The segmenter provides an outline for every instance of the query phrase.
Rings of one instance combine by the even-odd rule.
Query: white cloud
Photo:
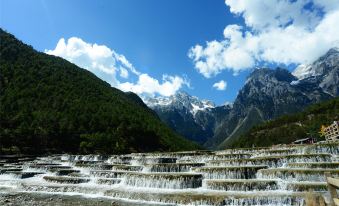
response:
[[[117,53],[113,51],[112,54],[114,58],[120,62],[120,63],[124,66],[120,67],[126,70],[125,68],[127,68],[133,73],[137,75],[140,75],[141,73],[135,69],[133,65],[127,60],[125,56]]]
[[[227,82],[226,82],[223,80],[220,81],[213,84],[213,88],[217,88],[216,89],[221,91],[226,90],[227,86]]]
[[[129,75],[128,70],[122,67],[119,68],[120,72],[120,77],[125,78],[125,79],[128,78]]]
[[[224,30],[224,39],[220,41],[213,41],[207,42],[206,46],[197,45],[191,48],[188,55],[193,61],[197,70],[207,78],[214,76],[224,70],[229,70],[236,74],[243,70],[253,67],[259,62],[280,63],[287,65],[292,63],[301,64],[308,64],[323,54],[332,47],[339,46],[339,27],[338,23],[339,15],[339,1],[335,0],[322,1],[320,0],[300,0],[296,1],[282,0],[272,0],[268,1],[254,0],[226,0],[225,2],[230,8],[231,12],[244,18],[246,27],[235,25],[228,25]]]
[[[139,94],[144,94],[153,95],[157,94],[165,96],[169,96],[175,94],[181,87],[185,85],[189,86],[188,81],[184,78],[176,76],[163,75],[162,83],[147,74],[143,74],[136,69],[126,58],[124,55],[118,53],[104,45],[100,45],[88,43],[77,37],[72,37],[66,42],[64,38],[61,38],[57,44],[55,50],[45,50],[46,53],[52,55],[59,56],[77,65],[90,71],[102,79],[108,82],[115,87],[127,91],[131,91]],[[129,76],[129,71],[138,77],[138,81],[136,84],[129,82],[120,83],[116,76],[118,72],[121,78],[127,79]]]
[[[173,95],[184,85],[189,86],[189,82],[185,79],[182,78],[178,76],[175,76],[163,75],[163,79],[162,83],[159,83],[159,81],[151,77],[147,74],[141,74],[136,84],[128,82],[127,82],[120,84],[119,88],[123,90],[124,91],[131,91],[138,94],[145,94],[153,96],[157,94],[164,96],[169,96]]]
[[[116,78],[116,74],[120,66],[123,76],[127,73],[123,71],[128,69],[132,71],[135,70],[133,66],[126,59],[123,55],[120,55],[106,46],[102,45],[88,43],[79,38],[75,37],[71,37],[66,42],[64,38],[61,38],[57,44],[55,50],[45,50],[46,53],[52,55],[59,56],[75,64],[92,72],[102,79],[108,82],[113,86],[117,86],[119,82]]]

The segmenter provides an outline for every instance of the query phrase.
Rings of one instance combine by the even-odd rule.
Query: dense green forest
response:
[[[250,147],[254,146],[258,147],[263,146],[270,146],[276,144],[287,144],[299,139],[307,137],[313,137],[319,140],[324,140],[324,137],[321,137],[319,132],[322,125],[326,126],[330,124],[335,120],[339,120],[339,97],[331,100],[309,106],[302,112],[290,115],[286,115],[278,118],[274,120],[268,121],[264,123],[254,127],[249,131],[236,140],[232,143],[231,147]]]
[[[178,135],[161,122],[156,114],[145,105],[139,97],[132,93],[126,93],[114,88],[91,73],[61,58],[35,51],[31,46],[26,45],[10,34],[0,29],[0,129],[0,151],[4,153],[9,152],[32,153],[58,153],[62,152],[83,153],[123,153],[134,152],[186,150],[197,149],[196,145]]]

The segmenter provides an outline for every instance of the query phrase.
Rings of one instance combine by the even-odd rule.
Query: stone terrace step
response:
[[[112,170],[117,171],[139,171],[143,170],[143,166],[126,165],[121,164],[114,164],[112,168]]]
[[[24,166],[27,168],[37,169],[40,170],[49,171],[53,172],[57,170],[67,169],[71,169],[72,168],[71,166],[67,166],[56,164],[32,164]]]
[[[282,156],[286,155],[299,154],[300,152],[295,148],[290,148],[288,149],[275,149],[263,150],[259,152],[254,153],[253,155],[258,157],[259,156]]]
[[[58,166],[62,164],[59,163],[30,163],[32,164],[28,164],[28,166],[34,167],[37,166],[35,167],[44,166]]]
[[[328,168],[335,169],[339,169],[339,162],[312,162],[306,163],[302,162],[299,162],[295,163],[289,163],[288,162],[287,167],[294,168],[316,168],[321,169],[321,168],[325,169]]]
[[[235,154],[219,154],[215,155],[210,159],[215,160],[221,160],[236,159],[245,158],[249,158],[253,155],[249,153],[237,153]]]
[[[34,177],[36,175],[43,174],[45,173],[37,172],[30,172],[14,171],[6,171],[5,174],[9,174],[13,175],[18,178],[22,179]]]
[[[68,175],[72,173],[77,173],[81,172],[79,170],[69,169],[51,169],[48,171],[54,172],[57,174],[55,175],[61,176]]]
[[[334,155],[338,155],[339,153],[339,143],[338,141],[336,142],[330,142],[318,144],[309,145],[302,147],[304,146],[299,146],[298,148],[304,152],[313,153],[329,153]]]
[[[79,161],[104,161],[108,159],[108,156],[104,155],[63,155],[62,157],[61,155],[61,160],[66,161],[72,161],[70,162]]]
[[[309,190],[316,191],[327,191],[327,183],[325,182],[289,182],[291,183],[287,183],[287,187],[286,189],[293,191],[311,191]]]
[[[22,168],[22,164],[4,164],[0,169],[8,169],[10,168],[15,169],[13,168],[21,169]]]
[[[16,163],[22,161],[22,162],[25,161],[31,161],[35,159],[35,156],[29,155],[0,155],[0,160],[4,161],[2,162],[11,163]]]
[[[251,179],[256,177],[256,174],[258,170],[267,168],[267,166],[262,165],[260,166],[238,166],[218,167],[207,167],[193,168],[193,171],[201,173],[203,173],[205,178],[208,179]]]
[[[132,153],[131,155],[135,157],[162,157],[177,158],[189,156],[192,157],[196,157],[208,155],[214,155],[215,153],[215,152],[207,150],[198,150],[196,151],[188,151],[170,152],[152,153]]]
[[[270,190],[274,190],[278,189],[277,181],[275,180],[270,180],[250,179],[233,179],[221,180],[215,179],[217,180],[210,179],[212,180],[204,180],[203,186],[204,184],[207,189],[217,190],[230,191],[247,191]]]
[[[256,165],[266,165],[270,167],[280,167],[287,163],[296,162],[331,162],[331,155],[329,154],[309,154],[297,155],[292,155],[270,156],[255,157],[253,158],[246,158],[242,159],[240,158],[236,159],[220,160],[212,160],[207,162],[207,165],[214,166],[235,166]]]
[[[90,179],[86,178],[73,177],[65,176],[44,176],[43,179],[50,182],[53,182],[67,184],[76,184],[85,183],[90,181]]]
[[[161,163],[159,164],[153,164],[147,165],[145,166],[148,171],[153,172],[188,172],[194,167],[201,167],[205,165],[204,163]]]
[[[78,162],[73,166],[78,167],[87,168],[91,169],[102,170],[110,170],[114,167],[113,166],[112,164],[96,163],[91,163],[93,162],[89,163]]]
[[[107,190],[106,185],[84,185],[74,184],[76,185],[67,184],[67,182],[64,183],[66,184],[52,184],[54,185],[48,184],[50,185],[32,184],[22,183],[20,186],[21,189],[25,191],[32,192],[44,192],[44,193],[48,192],[53,193],[57,192],[61,193],[69,193],[74,194],[76,191],[76,193],[87,194],[93,194],[98,195],[101,193],[103,194],[105,190]]]
[[[335,176],[339,176],[339,169],[313,169],[297,168],[299,169],[293,168],[274,168],[270,169],[265,169],[259,170],[257,175],[259,178],[268,179],[282,179],[292,181],[316,181],[325,182],[325,172],[329,172],[331,175]]]
[[[123,179],[117,178],[98,178],[100,179],[96,179],[96,183],[98,184],[109,185],[119,184],[122,180]]]
[[[79,177],[88,178],[91,176],[89,175],[84,173],[74,172],[75,173],[71,173],[66,176]]]
[[[106,161],[100,160],[96,161],[86,160],[77,160],[72,162],[76,162],[74,163],[77,164],[82,165],[80,164],[89,165],[93,165],[102,164]]]
[[[131,160],[131,164],[136,165],[155,164],[156,163],[175,163],[177,159],[178,158],[166,157],[136,157],[138,158],[134,158]]]
[[[232,149],[220,150],[215,152],[216,155],[227,154],[231,154],[248,153],[252,153],[256,152],[263,151],[271,149],[272,148],[266,147],[256,147],[254,148],[244,148]]]
[[[90,176],[96,177],[109,178],[123,178],[129,173],[131,173],[131,171],[120,171],[104,170],[92,170],[94,171],[90,171]]]
[[[277,192],[266,192],[268,191],[247,193],[241,192],[233,192],[211,191],[203,191],[195,190],[189,191],[177,190],[179,191],[172,190],[168,191],[168,190],[163,191],[161,190],[151,190],[147,191],[143,189],[125,188],[116,188],[105,192],[106,195],[118,198],[125,198],[132,199],[138,201],[152,201],[164,203],[180,204],[185,205],[272,205],[285,205],[304,206],[304,201],[305,193]],[[315,198],[321,198],[320,195],[315,195]]]
[[[109,157],[107,161],[108,163],[113,164],[130,164],[130,163],[132,159],[133,158],[129,155],[124,155],[118,156],[120,155],[115,155],[110,157]]]
[[[7,172],[11,172],[22,171],[22,169],[20,168],[3,168],[5,169],[0,169],[0,174],[3,174]]]
[[[124,180],[124,184],[136,187],[164,188],[169,189],[178,189],[193,188],[197,188],[202,186],[202,181],[203,177],[202,174],[182,173],[140,173],[132,172],[134,173],[129,173],[126,175],[126,179]]]

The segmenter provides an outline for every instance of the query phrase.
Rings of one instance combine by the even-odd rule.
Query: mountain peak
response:
[[[213,136],[214,132],[219,126],[224,118],[230,111],[232,107],[229,103],[221,106],[217,106],[211,101],[202,99],[202,100],[195,96],[190,95],[186,92],[181,91],[171,96],[165,97],[144,97],[144,102],[152,109],[157,113],[161,120],[165,122],[172,128],[180,134],[184,136],[201,144],[205,143],[207,139]]]
[[[258,68],[253,71],[248,77],[245,84],[247,84],[251,82],[255,82],[260,81],[260,82],[277,81],[282,81],[290,83],[292,81],[297,79],[288,71],[289,70],[283,68],[277,67],[276,69],[264,68]]]
[[[305,79],[310,77],[319,76],[324,74],[328,68],[335,66],[333,65],[338,65],[339,61],[339,48],[335,47],[330,49],[323,56],[319,57],[316,61],[311,64],[307,65],[302,64],[297,67],[292,73],[292,74],[300,80]]]
[[[329,50],[324,56],[337,55],[339,52],[339,47],[334,47],[330,49]]]
[[[198,97],[190,95],[187,92],[181,91],[171,96],[165,97],[162,96],[158,97],[144,97],[143,99],[145,103],[146,104],[150,107],[152,108],[159,107],[171,107],[180,108],[184,107],[188,110],[194,115],[199,111],[215,107],[215,105],[212,101],[208,100],[200,100]]]

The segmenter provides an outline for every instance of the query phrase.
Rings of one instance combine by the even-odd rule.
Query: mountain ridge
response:
[[[335,48],[330,50],[311,64],[307,66],[308,70],[301,70],[300,67],[291,72],[283,68],[277,67],[276,69],[264,68],[254,69],[247,79],[245,84],[239,92],[232,106],[220,112],[221,117],[216,121],[213,115],[217,114],[212,112],[217,110],[221,107],[219,106],[203,110],[198,114],[206,116],[211,116],[209,126],[213,128],[207,132],[200,130],[201,138],[194,138],[190,132],[182,131],[185,129],[173,126],[178,119],[176,118],[171,118],[171,114],[178,112],[181,108],[174,107],[171,102],[167,102],[166,106],[157,105],[156,107],[147,103],[160,117],[164,121],[172,128],[187,138],[198,142],[211,149],[222,149],[228,147],[236,139],[254,126],[262,122],[284,115],[294,113],[300,111],[309,105],[333,98],[339,95],[339,50]],[[181,119],[188,119],[197,123],[197,128],[201,127],[202,123],[199,123],[199,118],[192,119],[189,115],[185,116],[185,112],[181,112]],[[189,106],[186,110],[190,110]]]
[[[111,87],[108,83],[103,81],[90,72],[75,65],[61,58],[35,51],[32,47],[25,44],[18,40],[12,35],[0,29],[0,64],[1,68],[0,77],[0,135],[1,145],[0,152],[12,151],[24,153],[54,153],[58,152],[85,153],[121,153],[155,151],[165,151],[188,150],[199,148],[196,145],[181,137],[160,121],[155,112],[148,108],[138,96],[132,93],[125,93],[115,88]]]

